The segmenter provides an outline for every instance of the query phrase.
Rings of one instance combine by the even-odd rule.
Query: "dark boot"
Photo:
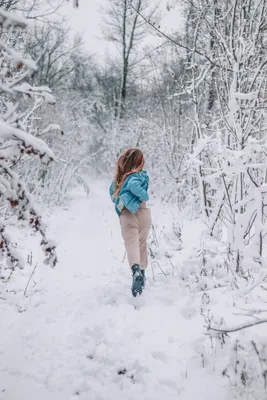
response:
[[[133,297],[135,297],[139,294],[141,296],[144,285],[144,277],[139,265],[137,264],[136,264],[132,266],[133,279],[132,286],[132,293]]]
[[[144,280],[143,284],[143,288],[145,288],[146,279],[145,274],[145,270],[141,270],[141,272],[143,276]]]

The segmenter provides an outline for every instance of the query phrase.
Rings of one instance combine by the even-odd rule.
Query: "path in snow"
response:
[[[181,296],[176,278],[160,279],[154,283],[149,273],[147,289],[142,297],[133,300],[130,293],[131,276],[126,263],[122,261],[124,253],[117,217],[102,187],[97,185],[88,198],[75,199],[69,210],[58,211],[51,220],[51,229],[59,243],[58,251],[60,262],[55,270],[41,269],[43,276],[37,284],[41,285],[42,291],[33,296],[26,312],[18,313],[9,308],[5,315],[1,314],[0,353],[0,400],[64,400],[73,399],[96,400],[174,400],[223,399],[223,395],[201,366],[201,357],[195,349],[203,340],[203,322],[201,318],[184,318],[183,311],[188,306],[188,299]]]

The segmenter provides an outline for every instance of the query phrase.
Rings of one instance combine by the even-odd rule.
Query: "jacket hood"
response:
[[[140,173],[141,175],[146,176],[147,174],[148,173],[144,170],[143,169]]]

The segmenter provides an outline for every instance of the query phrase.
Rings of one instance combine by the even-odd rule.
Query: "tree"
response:
[[[156,7],[151,11],[146,0],[109,0],[109,6],[105,9],[103,11],[105,15],[103,32],[105,39],[115,43],[119,50],[121,59],[121,78],[119,90],[114,93],[116,99],[115,110],[115,117],[121,118],[126,108],[126,104],[128,88],[129,75],[135,63],[136,59],[134,59],[138,46],[143,40],[147,32],[145,22],[139,17],[139,13],[149,13],[149,18],[155,17]],[[133,5],[137,11],[137,12],[133,9]]]
[[[187,162],[192,181],[198,182],[200,204],[203,216],[210,229],[210,234],[215,236],[221,232],[221,224],[226,225],[231,233],[228,237],[233,266],[240,272],[246,246],[253,248],[253,254],[261,263],[263,251],[263,224],[265,220],[266,172],[264,159],[266,144],[264,134],[266,127],[265,97],[266,73],[267,60],[265,56],[266,38],[266,2],[259,0],[244,2],[237,0],[230,0],[226,3],[186,0],[186,37],[175,39],[161,31],[139,12],[140,16],[160,34],[172,44],[183,50],[180,57],[185,66],[185,71],[179,92],[174,94],[177,99],[181,98],[188,103],[188,118],[191,122],[191,145],[188,149]]]
[[[55,159],[53,153],[42,139],[34,137],[31,133],[31,120],[34,112],[45,102],[49,104],[56,104],[51,92],[47,87],[34,87],[26,82],[34,73],[37,69],[36,63],[30,59],[25,58],[19,53],[2,42],[1,47],[1,57],[2,61],[1,72],[1,99],[0,144],[0,166],[1,170],[0,185],[0,198],[7,203],[19,221],[28,221],[31,228],[42,236],[41,242],[46,258],[46,262],[53,266],[57,263],[54,243],[46,238],[46,230],[41,217],[35,207],[32,199],[20,177],[14,169],[20,162],[22,158],[36,155],[45,165]],[[23,267],[19,256],[13,248],[9,236],[6,232],[7,221],[0,219],[0,250],[1,258],[7,260],[7,268]],[[13,28],[24,29],[28,23],[23,18],[0,9],[0,24],[6,28],[10,28],[10,35],[12,35]]]
[[[9,11],[15,8],[16,8],[16,6],[22,1],[20,0],[1,0],[0,3],[0,8],[5,9],[3,10]]]
[[[222,222],[228,227],[228,238],[232,260],[232,265],[238,273],[242,273],[242,262],[245,257],[246,247],[249,246],[251,254],[261,263],[263,254],[263,229],[265,218],[266,190],[266,168],[265,164],[266,144],[264,133],[267,121],[267,117],[264,105],[266,94],[266,68],[267,64],[266,51],[266,21],[267,3],[260,0],[255,0],[245,3],[236,0],[232,0],[226,5],[214,1],[213,8],[207,13],[205,4],[199,8],[199,15],[200,21],[198,35],[209,35],[212,41],[213,59],[217,69],[216,73],[206,68],[207,77],[211,75],[213,84],[217,94],[213,101],[217,109],[213,110],[219,118],[215,124],[213,121],[213,128],[204,133],[199,111],[197,116],[198,136],[198,146],[194,153],[201,162],[201,185],[206,188],[203,192],[203,203],[208,219],[211,235]],[[195,87],[195,100],[199,105],[201,85],[199,90]],[[221,20],[220,16],[227,13],[227,17]],[[253,14],[253,21],[249,18]],[[208,80],[204,85],[208,86]]]
[[[59,22],[57,26],[52,28],[46,24],[38,24],[31,30],[29,30],[28,35],[25,39],[25,51],[33,58],[38,60],[38,70],[34,80],[38,81],[40,85],[48,85],[50,88],[58,90],[70,86],[65,83],[69,80],[71,75],[75,75],[77,72],[78,61],[80,57],[82,44],[81,38],[77,36],[73,39],[70,39],[67,28],[63,28],[62,24]]]

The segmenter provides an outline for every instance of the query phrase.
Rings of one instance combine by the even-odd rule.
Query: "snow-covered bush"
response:
[[[229,363],[223,371],[223,376],[229,379],[230,387],[231,392],[234,394],[236,399],[252,399],[263,400],[266,398],[267,384],[267,340],[256,337],[252,340],[243,337],[242,339],[236,339],[231,347]]]
[[[267,115],[265,107],[266,87],[266,56],[263,50],[266,46],[266,32],[264,28],[266,21],[266,4],[255,0],[243,6],[241,2],[237,2],[223,23],[219,17],[224,11],[224,5],[219,5],[207,12],[199,28],[199,42],[205,32],[210,35],[214,57],[213,76],[209,67],[192,69],[192,77],[188,90],[195,91],[195,98],[198,102],[203,96],[201,90],[205,87],[215,90],[216,103],[213,100],[214,119],[213,123],[208,122],[201,105],[195,108],[196,139],[193,151],[187,158],[187,162],[197,178],[202,213],[210,235],[226,242],[230,245],[229,258],[229,267],[235,269],[237,273],[242,274],[248,259],[258,261],[259,267],[262,262],[265,232],[266,162],[266,137]],[[210,83],[203,83],[199,80],[203,72],[212,78],[214,88],[210,88]],[[253,23],[250,23],[249,15],[253,15]],[[227,236],[222,235],[226,227]]]
[[[46,238],[46,228],[39,213],[34,204],[34,200],[29,193],[23,181],[19,168],[21,161],[36,155],[45,166],[54,160],[54,154],[42,139],[33,136],[34,130],[34,112],[40,107],[42,103],[55,104],[55,100],[49,88],[32,86],[28,83],[31,77],[37,69],[36,63],[30,59],[25,58],[13,48],[9,47],[7,44],[14,33],[25,28],[27,24],[26,20],[18,14],[9,13],[0,8],[0,19],[2,40],[0,44],[1,50],[1,67],[0,72],[1,88],[0,145],[0,166],[1,170],[0,189],[2,217],[0,221],[0,245],[2,270],[8,267],[12,270],[17,267],[23,267],[23,263],[12,244],[12,240],[9,236],[6,228],[8,221],[4,216],[8,212],[13,214],[18,222],[28,222],[30,227],[41,235],[41,245],[45,254],[45,262],[54,267],[57,261],[54,243]]]

